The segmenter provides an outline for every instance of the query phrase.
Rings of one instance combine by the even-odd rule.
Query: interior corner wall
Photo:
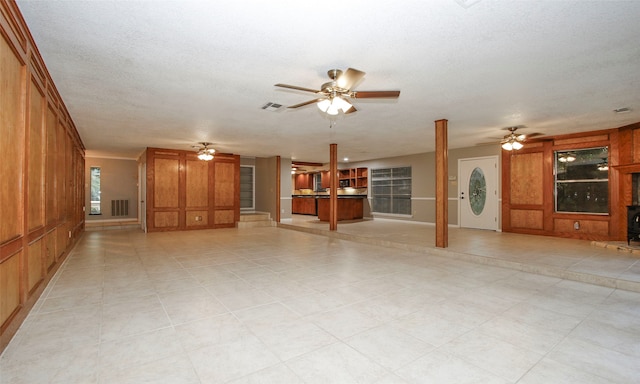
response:
[[[269,158],[255,158],[255,211],[271,213],[271,218],[276,218],[276,191],[277,157],[271,157]]]
[[[292,162],[291,159],[281,159],[281,163],[280,161],[281,169],[280,168],[281,173],[280,204],[281,210],[280,219],[287,219],[292,217],[292,201],[291,192],[293,187],[291,175]]]
[[[106,158],[86,157],[85,162],[85,202],[86,210],[85,217],[87,221],[115,220],[122,219],[138,219],[138,162],[134,159],[114,159]],[[90,188],[91,183],[90,170],[91,167],[100,167],[101,189],[101,215],[90,215],[90,201],[91,197]],[[128,215],[112,217],[111,206],[111,200],[129,200]]]

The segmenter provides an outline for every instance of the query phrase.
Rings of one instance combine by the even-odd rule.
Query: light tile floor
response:
[[[393,248],[272,227],[145,234],[134,230],[86,232],[56,275],[0,359],[0,383],[437,383],[640,383],[640,293],[475,262],[437,251]],[[528,246],[517,252],[517,259],[551,260],[565,256],[581,243],[558,241],[559,251],[547,249],[548,238],[536,238],[530,243],[541,246],[538,251]],[[603,268],[602,258],[612,258],[616,271],[618,258],[625,259],[631,256],[589,246],[590,256],[584,256],[592,268]],[[471,236],[472,247],[499,247],[505,236],[484,233],[485,240]],[[374,237],[391,236],[389,227]],[[407,229],[408,237],[420,235]],[[627,269],[616,276],[634,273]]]
[[[292,219],[283,220],[281,226],[292,229],[370,244],[380,245],[421,252],[429,252],[461,260],[509,268],[529,272],[640,292],[640,243],[635,242],[628,246],[626,242],[598,242],[552,237],[528,235],[451,227],[448,231],[449,243],[447,249],[435,248],[435,226],[431,224],[385,219],[365,220],[338,223],[337,232],[330,232],[328,223],[318,221],[316,216],[294,215]]]

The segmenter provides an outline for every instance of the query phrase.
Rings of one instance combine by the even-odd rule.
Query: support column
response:
[[[281,219],[281,157],[276,155],[276,215],[275,219],[276,223],[280,223]]]
[[[330,186],[329,209],[329,226],[330,231],[336,231],[337,229],[338,208],[337,193],[339,183],[338,179],[337,160],[337,144],[330,144]]]
[[[448,119],[435,120],[436,165],[436,247],[443,248],[448,247],[448,138],[447,125]]]

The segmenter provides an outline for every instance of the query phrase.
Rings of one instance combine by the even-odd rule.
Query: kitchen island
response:
[[[338,195],[337,201],[338,205],[337,209],[338,213],[337,221],[346,220],[363,219],[363,200],[368,197],[365,195]],[[317,213],[319,221],[329,221],[330,203],[329,195],[324,195],[320,196],[316,196],[317,206]]]

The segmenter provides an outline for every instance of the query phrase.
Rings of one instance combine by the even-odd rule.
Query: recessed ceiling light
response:
[[[349,158],[345,157],[343,160],[346,162],[350,161],[349,160]]]
[[[631,112],[631,109],[627,107],[622,107],[624,108],[618,108],[613,110],[616,114],[627,113]]]

